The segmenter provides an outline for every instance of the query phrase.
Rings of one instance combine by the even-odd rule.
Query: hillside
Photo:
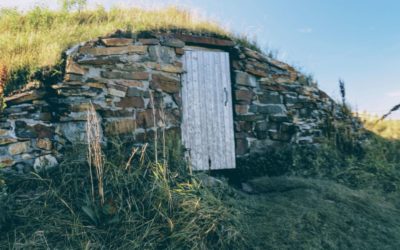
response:
[[[0,249],[397,249],[400,244],[400,149],[398,123],[390,121],[377,122],[365,118],[364,124],[370,131],[359,130],[328,119],[325,125],[333,129],[314,143],[283,144],[290,140],[280,137],[278,123],[291,133],[297,132],[283,113],[283,97],[279,96],[279,91],[292,93],[293,106],[299,106],[304,115],[320,112],[318,102],[310,101],[303,94],[300,99],[283,76],[279,84],[264,83],[275,94],[262,96],[277,103],[260,107],[281,107],[277,116],[261,116],[263,120],[274,119],[275,129],[270,130],[268,122],[253,124],[245,120],[240,123],[243,130],[255,131],[260,140],[268,146],[258,148],[262,157],[238,162],[236,170],[192,171],[192,166],[184,161],[184,151],[181,140],[173,133],[167,134],[164,127],[158,129],[156,125],[155,105],[160,105],[161,101],[154,104],[152,92],[133,92],[129,100],[148,95],[139,106],[151,105],[143,114],[142,127],[153,122],[155,129],[144,136],[154,136],[155,143],[136,144],[136,134],[125,137],[116,135],[105,142],[100,139],[101,123],[94,105],[86,103],[74,103],[79,97],[72,95],[71,103],[76,111],[86,116],[77,117],[87,139],[84,143],[69,144],[61,136],[59,127],[44,126],[42,121],[36,126],[21,121],[26,113],[34,114],[31,103],[23,102],[9,108],[1,121],[0,136],[5,135],[18,124],[18,135],[36,147],[30,152],[25,144],[12,137],[0,151],[1,156],[13,153],[22,159],[42,151],[47,155],[38,158],[48,161],[49,150],[53,148],[62,150],[58,168],[43,164],[36,167],[14,164],[9,169],[0,164]],[[233,35],[213,23],[195,18],[189,12],[174,8],[158,10],[124,9],[101,9],[70,12],[36,8],[24,13],[9,9],[0,11],[0,60],[4,73],[0,78],[6,86],[6,93],[17,90],[31,78],[53,80],[64,74],[63,51],[72,45],[101,36],[119,29],[130,35],[151,30],[175,30],[233,38],[237,42],[250,44],[247,40]],[[321,98],[331,101],[323,91],[314,91],[308,80],[305,88],[312,99]],[[179,81],[160,77],[176,93]],[[257,57],[263,59],[259,52],[247,50],[253,57],[247,61],[259,65]],[[241,89],[242,101],[251,102],[252,94]],[[114,99],[120,101],[127,91],[127,86],[125,92],[114,89]],[[276,137],[278,146],[272,147],[266,139],[267,134]],[[348,110],[337,104],[339,113],[344,112],[353,120]],[[88,82],[70,81],[75,89]],[[245,110],[244,118],[259,119]],[[281,74],[286,65],[275,62]],[[105,88],[90,81],[93,90]],[[34,99],[36,107],[46,102]],[[309,119],[302,127],[307,132]],[[70,135],[78,134],[76,130],[69,129]],[[64,145],[54,143],[56,137]],[[131,133],[132,127],[122,126]],[[133,79],[129,84],[141,83]],[[106,114],[113,116],[115,109]],[[18,121],[10,125],[12,118]],[[116,127],[108,130],[115,133]],[[89,93],[87,99],[95,97]]]

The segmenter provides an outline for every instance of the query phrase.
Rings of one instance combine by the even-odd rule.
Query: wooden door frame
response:
[[[232,127],[233,139],[232,144],[233,142],[234,158],[234,164],[235,164],[234,168],[214,169],[217,170],[231,170],[236,168],[237,161],[236,146],[236,141],[235,126],[236,116],[234,110],[235,101],[234,94],[234,70],[232,66],[232,62],[233,60],[232,55],[236,53],[232,53],[232,47],[231,49],[209,48],[197,46],[186,46],[183,48],[184,52],[189,51],[197,51],[218,52],[224,52],[228,54],[229,72],[229,78],[230,94],[229,99],[230,97],[231,103],[230,112],[232,116]],[[182,118],[181,125],[183,122],[183,112],[182,114]],[[182,78],[182,75],[186,73],[185,71],[181,76]],[[183,81],[181,77],[181,82]]]

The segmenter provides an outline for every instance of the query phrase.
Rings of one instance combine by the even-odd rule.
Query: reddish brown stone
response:
[[[293,78],[289,75],[279,74],[275,74],[273,75],[272,76],[272,77],[276,83],[280,84],[285,83],[291,84],[293,83],[295,79],[293,81]]]
[[[235,113],[238,114],[244,114],[248,113],[248,109],[250,107],[247,105],[235,105]]]
[[[177,79],[172,78],[159,74],[153,74],[152,77],[152,79],[150,83],[150,87],[153,89],[160,89],[168,93],[176,93],[180,91],[180,81],[176,80]]]
[[[41,124],[37,124],[33,126],[33,127],[36,133],[38,139],[39,138],[52,138],[54,134],[54,128],[49,126],[46,126]]]
[[[235,90],[235,96],[236,100],[241,102],[244,103],[249,104],[251,101],[253,96],[253,92],[252,92],[248,90]]]
[[[167,65],[162,65],[160,66],[160,70],[168,73],[182,73],[183,70],[182,67],[178,66],[176,66],[169,64],[165,64]]]
[[[246,132],[248,132],[252,130],[253,128],[253,122],[249,121],[239,121],[237,122],[239,131]]]
[[[178,55],[184,55],[185,52],[183,48],[175,48],[175,53]]]
[[[222,39],[211,37],[207,37],[188,35],[180,34],[176,34],[175,37],[185,42],[186,44],[191,45],[204,45],[220,47],[231,47],[235,46],[235,44],[232,40]]]
[[[246,67],[246,72],[247,72],[255,76],[262,77],[266,77],[269,75],[266,72],[266,71],[254,68],[252,68]]]
[[[133,39],[125,38],[104,38],[100,40],[105,44],[105,45],[110,47],[115,46],[125,46],[129,45],[133,43]]]
[[[106,86],[106,84],[101,82],[88,82],[86,85],[92,88],[101,89],[105,88]]]
[[[51,150],[52,148],[52,144],[51,140],[50,140],[47,138],[43,139],[37,139],[36,142],[36,147],[37,147],[41,149],[47,150]]]
[[[74,60],[70,57],[69,57],[66,64],[66,73],[68,73],[82,75],[86,74],[87,70],[81,67],[80,65],[73,61]]]
[[[268,62],[268,59],[262,54],[256,51],[246,48],[244,50],[245,55],[252,58],[256,59],[263,62]]]
[[[143,83],[141,81],[135,80],[116,80],[112,81],[116,84],[121,85],[128,87],[143,87]]]
[[[9,138],[11,137],[7,138],[0,138],[0,145],[4,145],[12,143],[17,142],[17,139],[13,138]]]
[[[144,102],[142,98],[140,97],[124,97],[126,98],[122,98],[120,102],[116,103],[117,108],[118,107],[127,108],[144,108]]]
[[[159,44],[159,40],[157,39],[140,39],[138,40],[141,44],[146,45],[157,45]]]

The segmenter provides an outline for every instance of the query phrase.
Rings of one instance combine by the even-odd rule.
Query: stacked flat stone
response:
[[[181,88],[181,76],[183,72],[182,57],[186,45],[229,51],[231,62],[236,153],[237,157],[250,157],[254,153],[262,153],[269,147],[290,143],[319,143],[338,120],[346,121],[352,133],[357,129],[357,122],[350,116],[342,112],[341,107],[303,75],[289,65],[266,56],[256,51],[235,44],[232,40],[211,36],[204,36],[176,33],[160,33],[148,32],[141,35],[118,32],[114,34],[75,46],[66,52],[66,64],[64,80],[46,87],[38,82],[29,83],[20,93],[6,98],[7,107],[0,117],[0,165],[22,172],[30,171],[32,165],[36,171],[56,165],[61,159],[64,146],[69,143],[85,142],[85,126],[87,109],[92,103],[101,119],[103,140],[114,136],[127,135],[138,143],[150,141],[155,130],[162,128],[180,133],[180,126],[182,117],[180,92]]]

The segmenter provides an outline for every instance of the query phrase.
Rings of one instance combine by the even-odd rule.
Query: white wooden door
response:
[[[185,51],[183,61],[185,72],[182,77],[182,106],[183,110],[182,133],[182,139],[193,168],[193,170],[207,170],[235,168],[235,154],[232,103],[231,85],[229,61],[229,54],[225,52],[203,51]]]

